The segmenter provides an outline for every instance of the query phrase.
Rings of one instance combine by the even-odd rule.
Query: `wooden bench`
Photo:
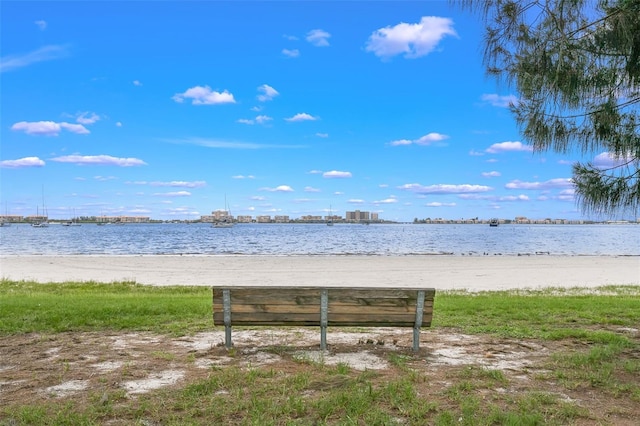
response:
[[[320,288],[298,287],[213,287],[213,315],[214,325],[225,325],[225,344],[228,349],[232,346],[231,333],[231,326],[319,326],[321,331],[321,349],[326,351],[326,332],[328,326],[387,327],[413,327],[413,350],[418,351],[419,345],[420,327],[431,325],[435,292],[434,288],[355,288],[333,287]]]

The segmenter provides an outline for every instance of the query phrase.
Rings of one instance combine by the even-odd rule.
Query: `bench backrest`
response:
[[[215,325],[225,325],[225,292],[231,324],[242,326],[278,325],[321,326],[321,310],[326,309],[326,326],[359,326],[410,327],[431,326],[435,288],[353,288],[337,287],[315,288],[289,287],[269,287],[213,287],[213,317]],[[424,295],[424,299],[420,301],[419,295]]]

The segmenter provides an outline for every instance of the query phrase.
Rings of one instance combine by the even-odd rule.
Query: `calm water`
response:
[[[53,255],[72,255],[179,254],[304,255],[401,255],[450,253],[457,255],[502,255],[545,253],[556,255],[640,255],[640,225],[502,225],[493,228],[486,225],[422,225],[404,224],[382,225],[338,225],[333,226],[305,224],[239,224],[232,228],[214,228],[207,224],[136,224],[101,226],[90,224],[74,227],[52,225],[47,228],[34,228],[29,225],[15,225],[0,228],[0,255],[30,254]]]

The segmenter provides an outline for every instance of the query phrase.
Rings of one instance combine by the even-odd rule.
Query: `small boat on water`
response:
[[[489,222],[490,227],[497,227],[499,224],[499,219],[495,218],[491,218]]]
[[[226,194],[225,197],[225,214],[223,218],[213,223],[212,227],[217,228],[230,228],[234,227],[235,224],[231,215],[230,210],[227,203]]]

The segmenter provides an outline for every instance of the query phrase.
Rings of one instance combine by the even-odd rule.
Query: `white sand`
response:
[[[91,281],[107,282],[128,280],[151,285],[223,285],[234,286],[247,285],[328,286],[433,287],[437,289],[467,289],[472,291],[548,287],[592,287],[611,284],[640,285],[640,256],[551,256],[547,255],[525,256],[207,256],[151,255],[147,256],[0,256],[0,276],[13,280],[34,280],[38,282]]]

